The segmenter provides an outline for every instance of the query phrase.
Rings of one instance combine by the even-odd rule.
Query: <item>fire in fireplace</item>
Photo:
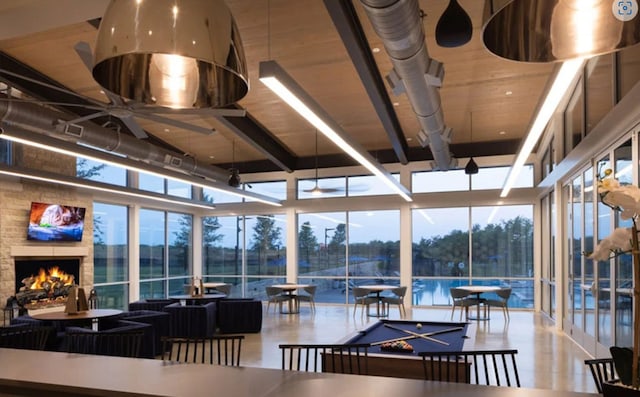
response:
[[[16,288],[16,299],[19,306],[26,308],[32,308],[38,306],[46,306],[64,303],[71,287],[79,282],[79,273],[80,261],[77,259],[56,259],[54,260],[15,260]]]

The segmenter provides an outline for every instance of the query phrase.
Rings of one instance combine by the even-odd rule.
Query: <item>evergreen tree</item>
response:
[[[300,229],[298,239],[298,243],[300,255],[310,265],[310,261],[311,253],[316,250],[318,243],[316,236],[314,234],[309,221],[302,223]]]
[[[215,243],[219,241],[223,238],[222,234],[217,233],[217,231],[221,226],[218,217],[212,216],[203,217],[202,233],[203,235],[203,247],[213,247]],[[203,201],[213,203],[214,201],[212,196],[203,193]]]
[[[192,234],[192,216],[187,214],[183,214],[179,219],[180,228],[178,231],[174,232],[175,238],[173,245],[177,247],[186,248],[191,244]]]
[[[262,274],[260,270],[261,266],[266,264],[268,251],[276,249],[281,243],[281,227],[276,226],[274,216],[272,215],[261,215],[256,218],[256,223],[253,229],[253,232],[251,249],[257,252],[259,265],[258,274]]]
[[[345,224],[342,223],[337,225],[334,231],[334,233],[329,244],[329,247],[333,250],[334,250],[345,244],[346,240],[346,231]]]

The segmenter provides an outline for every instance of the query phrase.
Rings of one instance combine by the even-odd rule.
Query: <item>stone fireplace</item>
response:
[[[79,246],[13,246],[11,250],[11,255],[14,261],[14,274],[15,286],[13,291],[20,307],[32,309],[36,307],[44,307],[64,304],[69,288],[73,285],[83,286],[83,278],[85,261],[89,253],[88,248]]]

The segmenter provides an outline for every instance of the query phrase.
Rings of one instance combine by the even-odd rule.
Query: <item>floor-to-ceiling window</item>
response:
[[[298,214],[298,275],[300,282],[311,282],[318,285],[315,298],[317,302],[346,303],[351,289],[354,283],[347,267],[347,253],[348,241],[347,212],[342,212]]]
[[[633,275],[633,262],[631,254],[617,255],[614,260],[615,298],[616,310],[615,333],[615,345],[622,346],[631,346],[633,333],[632,297]],[[637,183],[633,178],[633,159],[632,140],[629,139],[614,149],[614,175],[621,184],[630,184]],[[616,211],[616,227],[631,227],[633,222],[629,219],[623,219],[620,211]]]
[[[474,207],[446,208],[413,210],[413,252],[412,256],[413,270],[413,304],[418,305],[451,305],[449,289],[456,286],[469,284],[510,286],[513,292],[509,303],[511,307],[533,308],[533,207],[529,205],[516,206]]]
[[[316,298],[317,302],[348,303],[352,301],[351,290],[354,286],[379,283],[399,285],[400,255],[399,249],[400,223],[398,210],[374,210],[370,211],[358,211],[298,214],[298,278],[300,282],[317,284]]]
[[[140,298],[162,298],[172,294],[176,295],[184,293],[184,286],[189,284],[189,276],[192,271],[192,215],[147,209],[141,209],[139,213],[140,222],[139,233],[139,243],[140,261],[139,265],[140,283]]]
[[[259,215],[223,217],[203,217],[203,275],[206,281],[219,281],[232,284],[232,295],[241,296],[253,296],[264,299],[264,287],[275,282],[283,282],[286,274],[286,223],[283,215],[263,214]]]
[[[129,266],[128,243],[128,206],[94,202],[93,207],[94,281],[94,287],[98,295],[99,307],[125,309],[129,300]]]
[[[612,313],[611,266],[611,260],[594,262],[595,267],[595,273],[597,277],[596,285],[597,285],[598,333],[598,342],[605,346],[609,346],[613,344],[612,325]],[[598,195],[598,199],[596,220],[597,234],[598,242],[610,235],[613,229],[613,213],[612,209],[603,203]],[[605,170],[612,169],[609,153],[597,161],[598,177],[602,176]]]

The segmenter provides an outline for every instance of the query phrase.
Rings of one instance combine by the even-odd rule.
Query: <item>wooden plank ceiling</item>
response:
[[[324,2],[317,0],[226,0],[239,27],[249,70],[250,92],[236,105],[247,110],[253,123],[264,128],[261,133],[272,136],[272,146],[279,146],[280,155],[291,169],[311,168],[315,165],[314,129],[273,94],[258,80],[258,66],[261,61],[276,60],[345,130],[350,136],[382,161],[397,162],[392,143],[375,110]],[[459,0],[471,17],[474,28],[471,42],[458,48],[439,48],[434,39],[435,26],[449,0],[420,0],[420,6],[425,15],[423,21],[430,56],[444,63],[445,77],[440,93],[446,125],[454,129],[450,149],[454,157],[489,154],[514,153],[530,122],[553,66],[549,64],[524,64],[500,59],[485,50],[480,40],[481,32],[483,0]],[[25,18],[20,31],[0,33],[0,51],[79,94],[106,101],[98,86],[72,48],[79,40],[93,44],[97,33],[95,25],[85,22],[92,13],[82,14],[84,19],[76,21],[69,17],[84,0],[60,2],[50,24],[38,23],[36,18],[30,19],[48,0],[19,1],[3,0],[0,10],[0,26],[8,19]],[[176,119],[217,130],[215,134],[208,136],[141,119],[138,123],[158,142],[195,157],[199,162],[227,167],[233,162],[244,172],[282,169],[282,165],[269,160],[265,152],[249,144],[212,115],[174,115]],[[431,159],[429,148],[421,148],[416,137],[419,128],[417,120],[405,95],[395,97],[387,85],[388,94],[399,122],[409,161]],[[359,1],[352,0],[380,75],[384,77],[391,69],[391,63],[380,40],[372,29]],[[326,159],[340,159],[340,149],[321,136],[317,148],[323,166],[331,166]]]

